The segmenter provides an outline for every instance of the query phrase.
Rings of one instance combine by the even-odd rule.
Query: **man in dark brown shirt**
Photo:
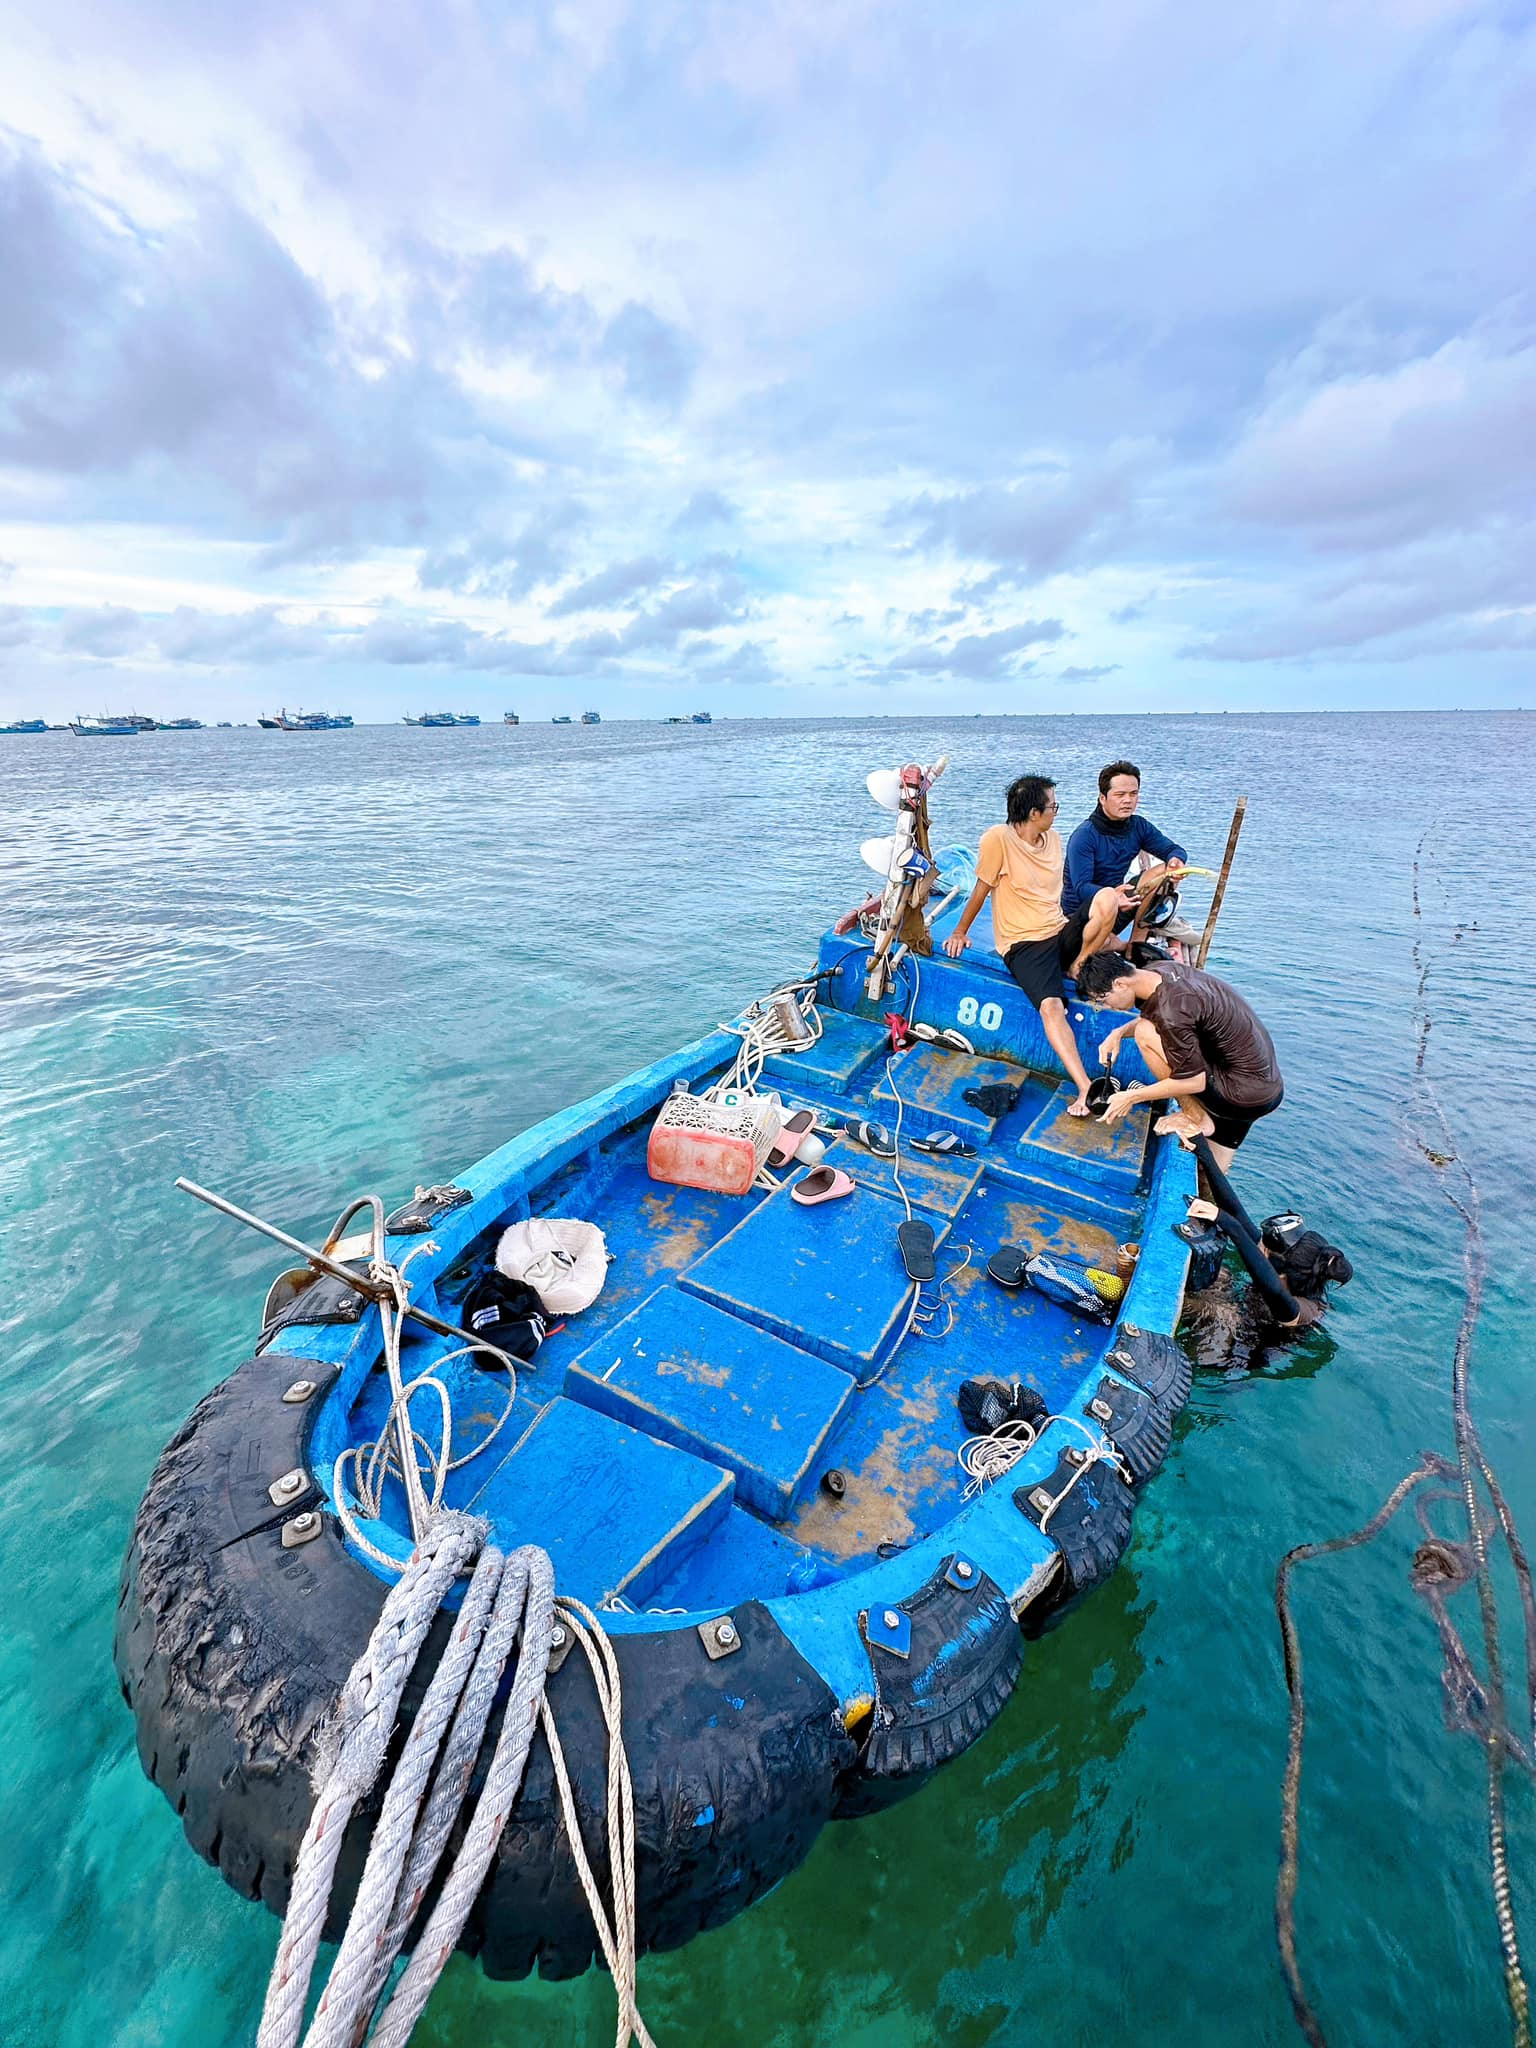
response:
[[[1138,1009],[1140,1016],[1109,1034],[1101,1043],[1100,1059],[1110,1067],[1126,1035],[1131,1034],[1156,1081],[1118,1091],[1103,1114],[1105,1123],[1116,1122],[1138,1103],[1175,1097],[1194,1128],[1207,1131],[1218,1163],[1226,1170],[1253,1123],[1280,1106],[1284,1085],[1270,1036],[1251,1006],[1231,985],[1204,971],[1169,960],[1137,969],[1121,954],[1101,953],[1084,962],[1078,974],[1078,992],[1089,1000],[1117,1010]]]

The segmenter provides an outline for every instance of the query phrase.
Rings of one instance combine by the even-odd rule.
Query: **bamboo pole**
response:
[[[1247,797],[1243,795],[1238,798],[1234,812],[1224,855],[1208,915],[1195,960],[1197,968],[1204,968],[1209,954],[1228,878],[1233,862],[1246,810]]]

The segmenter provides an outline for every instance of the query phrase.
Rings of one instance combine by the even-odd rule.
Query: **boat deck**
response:
[[[822,1039],[805,1053],[770,1061],[760,1085],[831,1120],[865,1116],[894,1129],[900,1091],[903,1138],[950,1128],[978,1147],[974,1159],[935,1159],[902,1146],[901,1179],[915,1212],[934,1226],[940,1282],[924,1290],[926,1321],[906,1333],[912,1293],[895,1242],[904,1209],[894,1166],[844,1137],[828,1139],[828,1158],[855,1178],[853,1197],[806,1209],[781,1190],[733,1197],[653,1182],[644,1164],[649,1117],[587,1150],[536,1192],[534,1211],[595,1221],[612,1255],[605,1290],[588,1310],[553,1331],[520,1377],[517,1407],[493,1449],[450,1475],[447,1500],[492,1516],[503,1541],[538,1540],[557,1554],[562,1585],[588,1600],[684,1611],[826,1584],[943,1526],[961,1506],[959,1384],[975,1375],[1027,1381],[1055,1411],[1079,1388],[1107,1334],[1027,1288],[1008,1292],[986,1277],[986,1259],[1002,1244],[1057,1250],[1113,1267],[1116,1245],[1138,1233],[1147,1112],[1111,1129],[1067,1117],[1071,1089],[1006,1061],[915,1045],[888,1063],[886,1034],[866,1019],[826,1010]],[[446,1367],[459,1430],[487,1425],[501,1405],[500,1383],[463,1360]],[[437,1283],[437,1305],[451,1319],[510,1215],[476,1238]],[[380,1372],[363,1382],[349,1422],[352,1437],[377,1435],[388,1400]],[[1023,1086],[1017,1106],[996,1120],[963,1101],[965,1090],[1002,1079]],[[404,1360],[408,1377],[447,1347],[413,1333]],[[844,1475],[840,1497],[821,1484],[831,1469]]]

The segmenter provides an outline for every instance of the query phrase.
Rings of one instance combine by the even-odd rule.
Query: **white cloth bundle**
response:
[[[509,1279],[534,1289],[551,1315],[571,1315],[589,1306],[600,1294],[606,1278],[607,1258],[604,1234],[598,1226],[580,1219],[537,1217],[511,1225],[501,1236],[495,1256],[496,1269]]]

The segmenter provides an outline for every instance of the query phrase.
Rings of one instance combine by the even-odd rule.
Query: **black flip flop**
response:
[[[848,1136],[878,1157],[891,1158],[895,1156],[897,1148],[889,1130],[882,1124],[861,1119],[848,1121],[843,1128]]]
[[[975,1157],[976,1147],[951,1130],[945,1130],[928,1137],[914,1137],[910,1142],[912,1150],[939,1156],[966,1158]]]
[[[1016,1246],[1002,1246],[988,1259],[987,1270],[990,1277],[1007,1288],[1016,1289],[1023,1285],[1029,1254]]]
[[[898,1245],[909,1278],[920,1284],[933,1280],[936,1274],[935,1247],[935,1234],[932,1226],[925,1221],[910,1219],[899,1225],[897,1234]]]

